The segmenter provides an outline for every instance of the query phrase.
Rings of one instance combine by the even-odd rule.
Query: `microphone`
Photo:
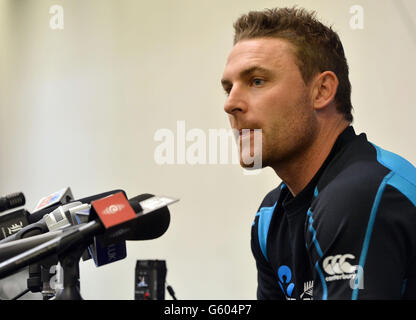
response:
[[[25,197],[23,193],[21,192],[15,192],[17,193],[12,193],[2,197],[0,197],[0,212],[3,212],[7,210],[16,208],[25,205]]]
[[[0,244],[0,262],[4,261],[16,255],[31,249],[36,246],[44,243],[61,235],[65,232],[71,231],[68,229],[66,230],[58,230],[49,232],[42,234],[36,235],[29,238],[20,239],[2,244]]]
[[[45,232],[43,227],[38,225],[34,226],[28,228],[25,227],[34,222],[31,218],[31,214],[25,209],[15,211],[0,216],[0,243],[4,243],[10,241],[20,238],[29,231],[31,235],[38,234],[42,231]],[[34,212],[42,212],[42,216],[47,212],[43,211],[48,209],[47,213],[51,212],[57,207],[73,199],[72,193],[69,187],[67,187],[40,199],[36,207]],[[7,209],[11,205],[16,206],[25,204],[25,199],[23,193],[17,193],[1,198],[6,200],[0,200],[0,203],[6,203]],[[8,197],[10,201],[6,201]],[[11,236],[15,236],[12,238],[8,238]]]
[[[96,266],[97,267],[123,259],[127,256],[127,252],[126,247],[125,240],[115,243],[110,244],[106,246],[102,244],[101,236],[97,234],[94,238],[93,242],[88,246],[88,250],[84,253],[82,257],[84,262],[92,257],[92,258]],[[69,212],[72,217],[74,224],[79,224],[83,223],[88,222],[89,218],[91,205],[86,204],[70,209]]]
[[[20,209],[15,211],[11,212],[4,213],[0,215],[0,241],[17,233],[26,226],[28,225],[28,217],[29,213],[24,209]]]
[[[157,196],[150,194],[142,194],[128,200],[131,207],[137,214],[131,224],[127,223],[123,223],[109,228],[108,232],[104,233],[101,239],[103,245],[107,245],[116,242],[120,239],[124,239],[130,241],[136,241],[151,240],[162,236],[168,229],[170,222],[170,213],[167,206],[180,200],[178,199],[162,196]],[[97,221],[97,214],[96,210],[91,210],[89,221]],[[101,215],[98,219],[101,224],[105,224],[105,215]]]
[[[155,196],[151,194],[141,194],[128,200],[137,213],[142,207],[143,214],[137,218],[140,222],[135,225],[133,230],[127,234],[126,240],[149,240],[157,238],[163,235],[167,230],[170,224],[170,213],[167,206],[180,200],[161,196]]]
[[[93,201],[117,192],[121,192],[126,193],[122,190],[118,189],[87,197],[78,200],[74,200],[69,187],[42,198],[39,202],[32,214],[25,210],[19,213],[25,217],[23,224],[19,222],[20,230],[12,229],[16,233],[0,241],[0,243],[8,243],[17,239],[23,239],[61,228],[66,228],[71,225],[75,224],[73,217],[68,215],[67,209],[84,202],[89,203]],[[29,266],[29,278],[27,282],[28,289],[33,292],[37,292],[42,291],[43,295],[45,286],[48,282],[50,265],[58,263],[58,258],[56,255],[37,262]],[[100,249],[94,252],[99,257],[93,256],[97,266],[116,261],[126,257],[126,252],[125,241],[123,243]],[[55,232],[51,232],[45,237],[43,237],[42,243],[57,236]],[[22,244],[21,250],[27,250],[28,244],[32,247],[41,243],[35,242]],[[85,261],[91,258],[90,252],[85,249],[82,258]],[[3,257],[1,254],[1,261],[5,259],[4,254],[10,258],[10,248],[5,248]],[[14,222],[13,227],[19,226]],[[22,229],[21,226],[28,226]],[[48,273],[45,277],[45,272]],[[67,204],[62,206],[65,202]],[[29,226],[28,221],[31,223]]]
[[[69,202],[74,199],[70,187],[66,187],[45,197],[41,198],[35,208],[32,212],[32,214],[41,210],[52,206],[58,204],[64,204]]]
[[[30,224],[38,221],[41,220],[44,215],[49,213],[55,210],[56,208],[65,203],[56,203],[50,206],[50,207],[39,210],[30,214],[28,219]],[[115,193],[121,192],[125,195],[126,195],[125,191],[120,189],[116,189],[116,190],[109,191],[94,195],[75,200],[68,201],[68,203],[74,202],[89,203],[92,201],[100,199],[106,197]]]
[[[90,204],[83,204],[79,201],[74,201],[60,206],[50,213],[45,214],[42,219],[26,228],[20,233],[21,239],[48,232],[67,228],[70,226],[79,224],[86,221],[87,223],[90,209]],[[92,257],[97,267],[126,258],[126,246],[125,241],[105,246],[100,243],[99,236],[94,237],[94,243],[87,248],[82,257],[84,262]],[[1,243],[10,243],[18,237],[11,237]],[[89,198],[95,199],[95,196]],[[97,196],[101,198],[101,194]]]
[[[130,203],[121,192],[117,194],[98,200],[92,202],[92,208],[90,216],[98,215],[98,219],[94,219],[87,223],[73,228],[54,238],[26,251],[22,252],[19,246],[15,246],[14,257],[0,263],[0,278],[8,276],[17,270],[52,254],[56,254],[61,255],[75,248],[89,245],[95,235],[103,234],[106,242],[105,245],[123,240],[148,240],[157,238],[164,234],[169,226],[170,218],[170,214],[167,206],[180,200],[163,196],[154,196],[147,194],[133,198]]]
[[[11,212],[4,213],[0,215],[0,240],[5,238],[17,232],[28,224],[28,214],[26,210],[22,209]],[[17,192],[15,193],[9,194],[3,197],[0,197],[0,212],[19,207],[25,205],[25,198],[23,192]]]
[[[45,221],[43,219],[44,216],[51,213],[64,203],[53,201],[53,203],[46,207],[35,212],[36,213],[27,214],[27,221],[28,221],[22,229],[15,233],[1,240],[0,239],[0,244],[44,233],[49,231]],[[109,191],[91,196],[90,196],[76,200],[73,200],[68,203],[69,204],[73,202],[79,203],[80,202],[85,204],[88,203],[88,205],[92,201],[100,199],[118,192],[126,193],[123,190],[117,189],[115,190]],[[63,201],[62,197],[57,196]],[[52,199],[53,197],[48,196],[44,198],[50,197]],[[43,202],[41,200],[39,203]]]
[[[27,280],[27,287],[32,292],[41,292],[44,300],[49,298],[55,294],[55,290],[50,287],[50,280],[54,273],[51,273],[52,267],[60,268],[57,256],[50,256],[49,258],[35,263],[29,266],[29,277]],[[46,235],[54,231],[65,229],[73,225],[73,222],[69,212],[70,212],[71,208],[78,207],[83,204],[80,202],[70,202],[57,208],[49,214],[45,214],[41,220],[34,225],[39,225],[46,226],[49,231]],[[84,251],[84,255],[86,259],[90,258],[88,251]]]
[[[170,216],[169,209],[160,205],[166,205],[162,202],[159,204],[153,194],[143,194],[130,199],[129,198],[129,203],[136,213],[144,209],[144,215],[140,217],[141,222],[136,224],[132,230],[125,235],[126,240],[148,240],[158,238],[166,232],[170,223]],[[123,259],[127,256],[125,241],[118,242],[105,235],[98,235],[94,237],[94,241],[88,248],[90,255],[93,259],[95,264],[97,267]],[[154,210],[155,210],[150,216],[145,214]],[[90,221],[94,215],[89,215]]]
[[[60,206],[50,213],[44,215],[42,219],[34,225],[46,224],[47,230],[52,231],[66,228],[73,225],[80,224],[80,220],[77,223],[75,213],[90,207],[90,204],[83,204],[79,201],[74,201],[62,206]],[[82,257],[84,261],[91,259],[91,251],[86,250]],[[88,215],[87,220],[83,222],[88,221]],[[88,213],[89,215],[89,208]]]
[[[83,204],[79,201],[71,202],[65,205],[60,206],[50,213],[45,215],[43,218],[43,220],[46,224],[49,230],[50,231],[64,228],[74,224],[73,220],[70,214],[70,208],[78,207]]]

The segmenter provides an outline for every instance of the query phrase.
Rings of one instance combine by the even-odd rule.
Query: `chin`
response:
[[[256,170],[264,168],[268,166],[268,165],[263,162],[263,159],[253,159],[255,160],[249,163],[248,164],[244,162],[242,157],[240,155],[240,166],[245,169],[248,170]]]

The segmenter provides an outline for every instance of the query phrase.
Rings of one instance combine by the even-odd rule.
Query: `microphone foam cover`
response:
[[[170,214],[169,210],[167,206],[166,206],[159,209],[136,218],[136,222],[132,229],[128,234],[126,240],[148,240],[157,238],[163,235],[167,230],[169,226],[170,222]],[[149,194],[142,194],[133,198],[129,199],[130,204],[136,212],[141,211],[140,202],[149,199],[155,195]]]

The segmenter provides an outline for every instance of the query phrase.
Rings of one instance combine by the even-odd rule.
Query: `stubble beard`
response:
[[[302,111],[296,120],[291,123],[286,122],[285,125],[277,125],[269,131],[272,133],[263,135],[263,147],[262,151],[263,155],[262,161],[263,167],[271,167],[275,169],[281,167],[286,166],[302,157],[312,145],[316,138],[318,131],[318,123],[313,113]],[[302,107],[299,109],[303,110],[309,101],[302,96],[297,105]]]

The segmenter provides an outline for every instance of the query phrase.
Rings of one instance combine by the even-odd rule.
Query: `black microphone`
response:
[[[29,224],[28,219],[29,213],[24,209],[20,209],[13,211],[0,214],[0,239],[6,239],[11,236],[17,233]]]
[[[15,192],[17,193],[12,193],[2,197],[0,197],[0,212],[3,212],[7,210],[16,208],[25,205],[25,197],[23,193],[21,192]]]
[[[29,213],[24,209],[20,209],[12,212],[8,212],[0,214],[0,240],[5,238],[16,233],[24,227],[29,224],[28,219]],[[19,207],[25,205],[25,198],[22,192],[12,193],[0,198],[0,212]]]
[[[137,221],[129,231],[124,236],[125,240],[136,241],[151,240],[162,236],[167,230],[170,224],[170,213],[168,207],[162,203],[155,201],[155,200],[160,198],[150,194],[142,194],[128,200],[134,211],[139,214],[136,219]],[[115,236],[110,233],[105,239],[110,241]]]
[[[113,200],[121,194],[116,194],[105,198],[92,202],[93,207],[100,201],[114,202],[114,204],[109,206],[102,211],[98,212],[100,219],[96,219],[82,225],[71,227],[71,230],[63,231],[63,234],[26,251],[22,252],[19,245],[14,246],[14,251],[9,251],[15,256],[7,260],[0,263],[0,278],[6,277],[21,268],[46,257],[53,254],[61,254],[79,246],[88,246],[96,235],[103,234],[107,243],[112,243],[123,240],[148,240],[157,238],[164,234],[168,228],[170,221],[170,214],[167,206],[180,200],[162,196],[154,196],[147,194],[136,197],[129,201],[130,208],[136,213],[132,219],[118,223],[110,227],[105,227],[106,220],[103,215],[107,215],[113,218],[121,211],[117,209],[122,205]],[[95,209],[90,212],[94,213]]]

